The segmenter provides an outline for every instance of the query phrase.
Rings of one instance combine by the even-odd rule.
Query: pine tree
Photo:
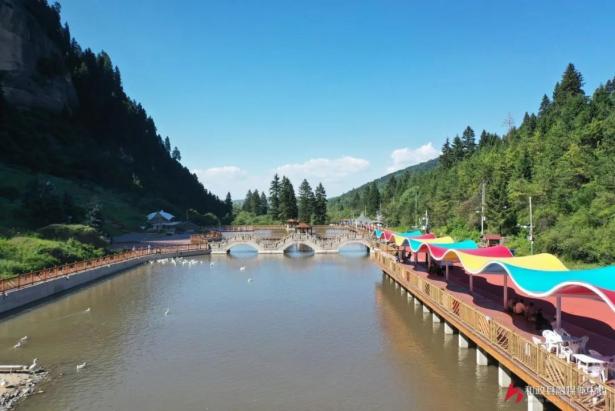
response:
[[[441,154],[439,158],[439,163],[445,168],[449,168],[453,163],[451,145],[448,137],[445,141],[444,145],[443,145]]]
[[[298,215],[298,211],[297,202],[295,194],[293,185],[287,177],[283,176],[280,186],[280,219],[286,220],[289,219],[296,219]]]
[[[164,146],[167,152],[171,153],[171,143],[169,137],[167,136],[164,141]]]
[[[313,223],[320,225],[325,224],[327,220],[327,203],[326,194],[323,184],[319,183],[315,190]]]
[[[276,172],[270,186],[269,197],[269,213],[275,221],[280,218],[279,213],[280,215],[280,180],[278,175]]]
[[[233,216],[233,203],[232,198],[230,192],[227,192],[227,194],[224,202],[225,210],[223,217],[224,224],[227,224],[232,222]]]
[[[554,92],[554,101],[561,102],[566,96],[584,95],[584,92],[582,88],[584,82],[582,74],[576,70],[575,66],[571,63],[569,63],[562,77],[561,82],[557,83]]]
[[[461,138],[460,138],[457,134],[453,140],[453,142],[451,148],[451,158],[453,163],[454,163],[463,159],[465,155],[465,152],[463,143]]]
[[[518,160],[516,166],[516,170],[517,176],[529,181],[532,179],[532,160],[529,153],[527,147],[524,147]]]
[[[2,78],[0,75],[0,124],[3,123],[6,116],[6,112],[7,106],[2,85]]]
[[[253,211],[252,208],[252,192],[250,188],[247,192],[242,205],[242,211],[250,212]]]
[[[51,181],[41,182],[37,177],[27,185],[22,197],[21,206],[18,212],[23,215],[28,224],[35,228],[54,223],[60,223],[65,221],[65,217],[61,198],[57,194],[54,186]]]
[[[228,212],[232,212],[233,208],[233,203],[232,199],[231,194],[230,192],[227,192],[226,197],[224,202],[225,204],[225,206]]]
[[[462,141],[464,156],[469,156],[473,154],[476,148],[475,133],[473,129],[469,126],[467,126],[462,135]]]
[[[98,202],[89,210],[87,217],[87,225],[93,228],[100,233],[102,233],[103,227],[105,222],[104,217],[102,211],[102,207]]]
[[[387,182],[383,195],[383,200],[388,202],[390,200],[394,197],[397,189],[397,180],[395,176],[396,175],[392,175]]]
[[[313,212],[314,206],[314,195],[312,189],[310,185],[306,179],[304,179],[301,184],[299,188],[298,205],[298,210],[299,220],[305,222],[310,223]]]
[[[252,196],[250,200],[250,211],[258,215],[261,209],[260,198],[260,194],[258,190],[257,189],[253,191]]]
[[[368,184],[369,189],[366,200],[367,213],[373,216],[377,213],[380,208],[380,193],[378,188],[375,182],[372,182],[369,186]]]
[[[499,136],[495,133],[489,133],[484,130],[481,134],[479,143],[479,147],[493,146],[497,144],[500,140]]]
[[[268,200],[264,191],[262,193],[261,191],[259,206],[259,210],[258,214],[261,215],[266,215],[268,212]]]
[[[172,159],[177,161],[178,162],[182,161],[181,160],[181,154],[178,148],[176,146],[173,150],[172,155]]]
[[[551,102],[547,95],[545,93],[542,98],[539,109],[539,116],[541,116],[545,115],[549,108],[551,104]]]

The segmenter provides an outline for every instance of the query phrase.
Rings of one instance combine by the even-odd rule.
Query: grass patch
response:
[[[87,244],[82,243],[72,238],[65,241],[52,240],[39,238],[31,236],[17,236],[12,238],[0,238],[0,277],[5,278],[14,276],[18,274],[38,270],[56,265],[60,265],[80,260],[101,257],[104,253],[103,249]]]

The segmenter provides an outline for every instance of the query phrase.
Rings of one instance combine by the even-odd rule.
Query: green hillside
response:
[[[0,74],[0,278],[49,266],[102,255],[109,236],[139,229],[144,223],[146,213],[163,208],[178,216],[207,215],[216,221],[230,222],[232,207],[207,190],[193,173],[181,164],[181,151],[171,144],[170,138],[159,135],[153,120],[142,106],[125,94],[120,72],[107,53],[83,49],[71,35],[69,26],[61,24],[59,3],[50,4],[45,0],[21,0],[4,5],[10,12],[10,22],[2,28],[5,33],[0,40],[0,50],[5,63]]]
[[[532,195],[536,250],[554,253],[570,261],[606,264],[615,262],[615,132],[615,80],[609,80],[588,96],[583,89],[583,77],[571,64],[566,69],[560,82],[556,84],[551,97],[544,96],[536,114],[526,114],[518,127],[512,127],[503,137],[483,131],[478,140],[470,126],[452,141],[445,144],[437,166],[428,170],[408,171],[398,178],[390,178],[385,185],[370,184],[355,192],[348,193],[332,202],[333,213],[349,216],[366,208],[373,213],[380,203],[388,225],[417,226],[417,218],[427,211],[431,228],[438,233],[452,233],[459,237],[478,237],[479,228],[480,188],[484,181],[486,189],[486,228],[488,232],[501,233],[509,238],[509,244],[522,254],[529,251],[526,226],[529,222],[528,198]]]
[[[56,4],[50,6],[45,0],[25,0],[15,6],[14,18],[23,20],[22,25],[15,22],[13,35],[1,41],[20,43],[20,36],[31,36],[28,40],[41,45],[40,49],[27,49],[32,55],[12,72],[0,72],[0,174],[0,186],[6,189],[0,193],[2,208],[9,209],[23,206],[28,184],[54,182],[54,188],[60,196],[67,194],[82,207],[91,207],[94,200],[106,203],[103,212],[107,221],[117,220],[116,229],[134,228],[137,215],[154,210],[164,208],[178,215],[185,215],[186,210],[193,209],[203,214],[211,212],[221,219],[230,219],[230,207],[202,186],[195,175],[181,164],[181,151],[158,133],[154,121],[140,104],[125,94],[119,69],[104,51],[97,54],[89,49],[83,49],[71,35],[68,25],[61,26],[60,7]],[[29,220],[24,213],[2,213],[2,227],[24,227],[37,228],[38,223],[63,223],[69,216],[67,212],[59,212],[54,216],[50,209],[48,221]],[[62,110],[41,107],[40,102],[59,99],[66,102]],[[16,97],[26,94],[30,97],[26,103]],[[38,59],[34,66],[27,65],[31,59]],[[22,27],[28,27],[29,31],[21,33]],[[63,88],[53,87],[62,82]]]

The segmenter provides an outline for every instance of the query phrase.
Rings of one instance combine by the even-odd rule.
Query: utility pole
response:
[[[481,219],[480,223],[481,227],[481,239],[485,238],[484,237],[484,231],[485,211],[485,182],[483,181],[481,185],[481,215],[480,219]]]
[[[415,223],[417,228],[419,227],[418,212],[418,191],[416,191],[415,194],[415,208],[414,212],[415,216]]]
[[[531,250],[531,255],[533,255],[534,247],[533,226],[533,221],[532,200],[532,196],[529,196],[529,213],[530,217],[529,238]]]
[[[509,112],[506,118],[503,123],[503,125],[507,128],[507,132],[510,133],[514,127],[515,125],[514,120],[511,113]]]
[[[425,232],[427,233],[429,229],[429,219],[428,212],[429,211],[425,210],[425,215],[424,219],[425,225]]]

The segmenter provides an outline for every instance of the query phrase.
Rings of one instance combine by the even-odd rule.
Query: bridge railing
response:
[[[482,346],[487,345],[535,376],[541,383],[538,388],[546,394],[556,391],[562,394],[561,399],[577,409],[615,411],[615,389],[591,377],[578,368],[575,364],[569,363],[491,318],[473,306],[457,298],[431,281],[416,274],[411,270],[396,262],[393,257],[385,252],[376,252],[371,255],[384,270],[421,299],[437,309],[444,318],[450,321],[460,323],[472,333]]]
[[[369,237],[362,233],[348,231],[336,236],[331,236],[325,237],[317,234],[292,232],[278,238],[268,238],[259,236],[253,233],[247,233],[239,234],[227,237],[218,242],[210,243],[213,250],[223,250],[235,244],[239,243],[250,242],[255,244],[260,248],[266,250],[276,250],[282,248],[290,242],[303,242],[310,243],[322,249],[336,249],[341,244],[346,241],[359,240],[364,241],[369,240]]]
[[[18,275],[17,276],[0,280],[0,292],[4,293],[12,291],[56,278],[68,276],[104,266],[108,266],[128,261],[150,255],[187,252],[208,249],[208,244],[207,243],[197,244],[157,247],[140,248],[108,255],[102,257],[65,264]]]

